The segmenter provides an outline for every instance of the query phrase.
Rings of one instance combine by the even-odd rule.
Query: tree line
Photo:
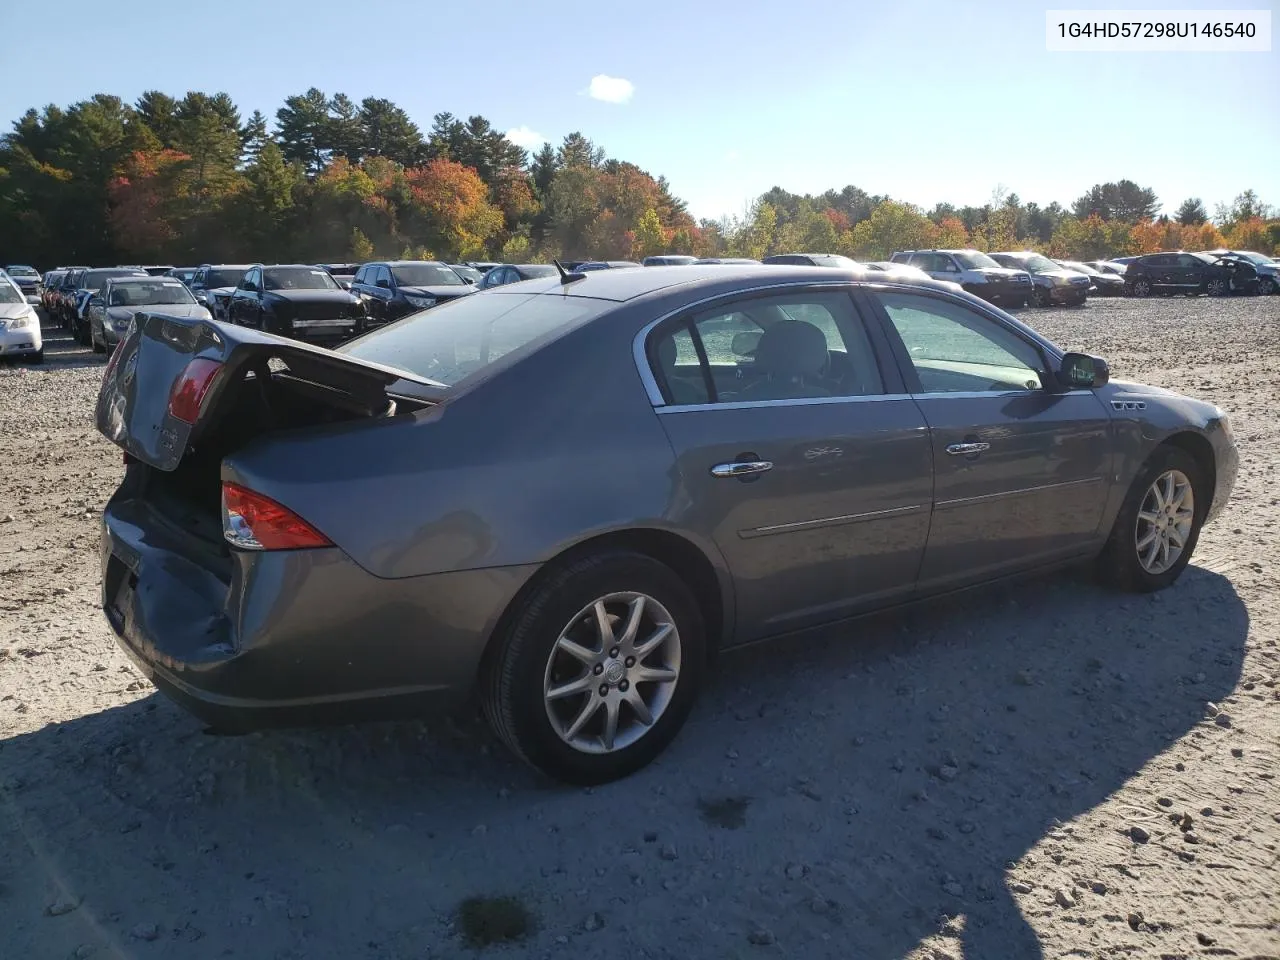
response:
[[[898,248],[969,245],[981,249],[1036,248],[1055,256],[1091,258],[1178,248],[1201,249],[1222,245],[1273,252],[1280,244],[1280,223],[1251,190],[1209,216],[1199,199],[1188,199],[1168,218],[1153,191],[1128,180],[1094,186],[1070,206],[1027,204],[1000,188],[982,207],[939,204],[929,211],[851,186],[814,196],[773,188],[755,201],[743,217],[695,221],[665,179],[614,157],[577,131],[530,154],[482,118],[439,113],[425,132],[393,101],[370,97],[359,101],[313,89],[286,99],[271,122],[258,110],[245,119],[228,94],[191,92],[180,98],[149,90],[131,104],[104,93],[70,105],[29,109],[0,140],[0,263],[165,263],[363,260],[377,256],[522,261],[562,257],[635,258],[665,252],[759,257],[785,251],[837,252],[859,259],[882,259]]]

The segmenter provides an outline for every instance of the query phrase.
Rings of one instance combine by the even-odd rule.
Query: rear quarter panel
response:
[[[667,528],[682,488],[671,447],[649,403],[631,355],[631,340],[645,318],[625,309],[587,324],[438,407],[408,416],[307,431],[259,441],[224,461],[223,475],[278,499],[320,529],[364,568],[379,577],[402,578],[451,571],[542,562],[592,535],[635,527]]]

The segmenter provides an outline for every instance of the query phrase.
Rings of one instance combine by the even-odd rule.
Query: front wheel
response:
[[[90,339],[93,352],[98,353],[104,353],[108,350],[105,340],[105,335],[100,339],[96,334],[91,320],[90,322]]]
[[[1205,292],[1211,296],[1225,296],[1229,291],[1229,285],[1226,279],[1222,278],[1210,278],[1205,285]]]
[[[1152,592],[1167,587],[1177,580],[1191,559],[1207,511],[1210,492],[1201,467],[1191,455],[1178,447],[1162,446],[1150,458],[1134,480],[1114,524],[1109,540],[1097,562],[1099,578],[1115,587],[1136,592]]]
[[[1263,277],[1258,281],[1257,292],[1260,295],[1270,295],[1276,292],[1277,286],[1276,281],[1269,277]]]
[[[1035,306],[1046,308],[1052,306],[1052,297],[1051,292],[1048,288],[1038,287],[1033,292],[1033,302]]]
[[[704,626],[698,605],[684,582],[667,566],[643,554],[607,550],[552,568],[513,614],[486,661],[481,688],[484,711],[493,730],[515,754],[550,777],[578,785],[600,784],[627,776],[648,764],[672,741],[685,722],[699,688],[706,661]]]
[[[1150,281],[1144,278],[1140,278],[1133,281],[1130,285],[1129,289],[1133,296],[1138,297],[1146,297],[1150,296],[1152,289]]]

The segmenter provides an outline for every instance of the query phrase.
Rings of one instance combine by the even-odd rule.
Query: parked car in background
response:
[[[346,264],[334,263],[332,264],[322,264],[318,265],[327,271],[339,284],[344,289],[350,289],[355,276],[361,265],[357,264]]]
[[[642,266],[639,262],[629,261],[618,260],[614,261],[588,261],[580,263],[575,267],[571,267],[562,261],[562,263],[566,268],[575,272],[592,271],[608,269],[617,269],[638,267]]]
[[[149,276],[166,276],[173,269],[172,265],[143,265],[142,268]]]
[[[90,344],[94,352],[104,352],[113,348],[127,331],[135,314],[141,311],[160,313],[164,315],[198,319],[213,319],[207,308],[197,302],[188,288],[176,278],[149,275],[145,277],[124,277],[108,279],[99,293],[90,298],[85,310],[89,333]]]
[[[1046,307],[1058,304],[1078,307],[1086,302],[1091,282],[1086,274],[1064,268],[1044,256],[1033,251],[1009,251],[990,253],[991,258],[1003,266],[1028,272],[1031,276],[1033,285],[1032,301],[1036,306]]]
[[[20,290],[29,303],[35,305],[40,304],[43,292],[43,281],[40,273],[31,266],[19,264],[5,266],[4,271]]]
[[[461,276],[464,281],[473,284],[478,285],[486,274],[469,265],[463,264],[448,264],[449,267]]]
[[[1251,285],[1256,290],[1257,274],[1251,264],[1201,253],[1165,252],[1139,256],[1128,263],[1125,276],[1127,292],[1136,297],[1145,297],[1154,294],[1172,294],[1224,296],[1236,290],[1250,292],[1240,288]]]
[[[367,315],[366,328],[392,322],[410,314],[474,293],[478,285],[468,284],[451,266],[439,261],[384,261],[364,264],[356,275],[351,292],[363,302]]]
[[[117,277],[139,276],[144,277],[148,276],[145,270],[139,267],[92,268],[82,272],[68,312],[69,322],[68,328],[75,340],[86,347],[90,345],[88,324],[85,318],[85,309],[90,298],[101,290],[107,280]]]
[[[657,255],[645,257],[641,262],[642,266],[680,266],[693,264],[698,260],[695,257],[686,255]]]
[[[71,328],[70,313],[76,291],[79,287],[79,281],[87,267],[68,267],[59,281],[51,296],[51,316],[59,325],[68,330]]]
[[[46,313],[51,313],[51,302],[57,288],[67,271],[63,269],[55,269],[45,273],[42,283],[41,304]]]
[[[1117,257],[1111,258],[1110,262],[1127,266],[1139,258],[1136,256],[1125,256],[1123,257]]]
[[[1191,560],[1202,525],[1222,514],[1240,464],[1227,415],[1213,404],[1110,377],[1103,359],[1064,351],[1009,315],[929,281],[877,284],[865,272],[783,267],[713,268],[612,270],[496,288],[384,327],[330,353],[232,326],[201,337],[181,335],[196,322],[142,314],[104,373],[97,408],[97,428],[130,455],[122,483],[101,513],[101,599],[107,623],[148,678],[216,729],[233,731],[313,716],[412,709],[477,696],[498,737],[537,770],[577,785],[617,780],[647,765],[678,735],[721,649],[824,626],[888,606],[1065,563],[1087,563],[1112,587],[1145,593],[1172,587]],[[966,622],[981,632],[981,607],[968,606]]]
[[[1087,264],[1079,261],[1061,260],[1053,260],[1062,268],[1080,273],[1088,277],[1090,281],[1090,294],[1104,296],[1114,296],[1125,295],[1125,285],[1123,277],[1119,274],[1102,271]]]
[[[244,274],[228,302],[227,311],[230,323],[251,327],[283,337],[332,344],[350,339],[363,329],[366,313],[364,303],[359,296],[342,288],[325,269],[311,264],[253,265]]]
[[[1280,268],[1274,260],[1259,253],[1251,251],[1239,251],[1221,249],[1212,251],[1204,251],[1210,256],[1222,258],[1243,260],[1253,265],[1257,273],[1257,293],[1261,295],[1270,295],[1280,291]]]
[[[483,290],[531,279],[558,276],[559,272],[554,265],[544,264],[502,264],[494,267],[484,275],[479,285],[479,289]]]
[[[10,276],[0,277],[0,361],[12,359],[24,359],[34,363],[42,363],[44,358],[41,326],[39,316],[33,304],[29,302],[27,296]]]
[[[765,264],[780,265],[797,265],[849,269],[857,266],[857,261],[841,255],[826,253],[791,253],[787,254],[778,254],[764,257],[761,262]]]
[[[208,308],[216,320],[228,321],[227,309],[232,295],[246,272],[253,265],[247,264],[204,264],[199,267],[188,285],[197,301]]]
[[[749,258],[719,257],[712,257],[710,258],[700,258],[695,261],[693,265],[736,265],[761,264],[760,260]]]
[[[197,273],[198,267],[175,267],[168,269],[166,275],[179,281],[189,286]]]
[[[1026,270],[1004,267],[986,254],[972,249],[931,249],[898,251],[891,254],[890,262],[908,264],[922,270],[932,278],[957,283],[967,292],[993,303],[1014,306],[1026,306],[1033,294],[1033,286],[1030,274]]]
[[[464,261],[465,265],[469,266],[484,274],[494,267],[501,265],[497,262],[477,261]]]
[[[1123,278],[1127,269],[1127,265],[1108,260],[1093,260],[1084,262],[1086,265],[1100,272],[1116,276]]]

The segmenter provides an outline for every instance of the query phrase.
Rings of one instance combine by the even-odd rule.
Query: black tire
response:
[[[644,767],[668,746],[684,724],[699,690],[708,659],[702,615],[693,594],[673,570],[651,557],[622,549],[588,554],[544,571],[536,585],[506,619],[507,627],[494,639],[480,676],[480,696],[485,715],[496,735],[521,759],[552,778],[576,785],[597,785],[625,777]],[[577,614],[601,596],[630,591],[649,595],[667,609],[678,632],[681,653],[678,675],[670,701],[645,734],[632,744],[607,753],[585,753],[567,744],[553,727],[545,706],[543,685],[550,657],[561,633]]]
[[[94,353],[106,353],[107,349],[104,337],[100,343],[98,336],[95,336],[92,321],[89,324],[91,348]]]
[[[44,363],[44,351],[43,346],[30,358],[30,363],[36,365]]]
[[[1139,278],[1129,283],[1129,291],[1132,296],[1143,298],[1150,296],[1152,289],[1150,281],[1145,278]]]
[[[1257,287],[1257,294],[1264,296],[1272,295],[1276,292],[1277,286],[1275,281],[1269,277],[1264,277],[1259,280]]]
[[[1101,582],[1122,590],[1144,593],[1162,590],[1175,582],[1188,564],[1194,552],[1212,493],[1202,468],[1192,455],[1177,447],[1165,445],[1157,448],[1134,479],[1114,523],[1108,542],[1096,562],[1096,572]],[[1190,534],[1180,556],[1168,569],[1158,574],[1148,572],[1140,562],[1136,540],[1138,513],[1149,490],[1156,479],[1174,468],[1190,479],[1194,501],[1194,513]]]
[[[1206,281],[1204,288],[1204,292],[1211,296],[1226,296],[1230,291],[1230,285],[1226,279],[1215,277]]]
[[[1048,288],[1036,287],[1033,291],[1032,298],[1032,302],[1034,306],[1042,308],[1047,308],[1053,305],[1051,292]]]

